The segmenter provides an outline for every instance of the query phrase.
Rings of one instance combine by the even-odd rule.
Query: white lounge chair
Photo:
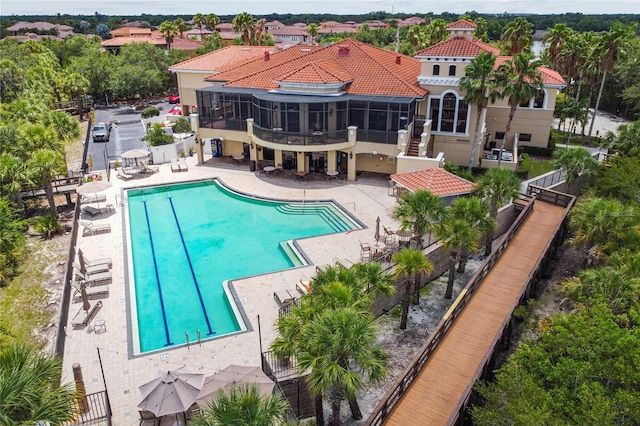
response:
[[[278,305],[281,308],[286,306],[292,303],[297,299],[296,295],[292,294],[287,290],[282,290],[274,292],[274,299]]]
[[[179,161],[179,165],[180,171],[188,171],[188,167],[184,158],[180,158]]]
[[[79,223],[83,228],[83,235],[87,234],[92,235],[102,232],[110,232],[111,230],[110,225],[105,223],[106,224],[95,224],[92,222],[82,221],[82,219]]]
[[[97,264],[92,266],[88,266],[87,267],[86,262],[84,266],[87,275],[91,275],[102,272],[106,272],[110,269],[108,265],[109,264]],[[81,265],[76,262],[73,263],[74,268],[78,270],[82,270],[82,265]]]
[[[107,264],[108,268],[112,268],[112,259],[110,258],[102,258],[98,259],[90,260],[85,256],[81,249],[78,248],[78,257],[82,257],[83,261],[84,259],[85,266],[89,267],[92,266],[104,264]]]
[[[71,321],[72,327],[80,327],[87,326],[91,320],[93,316],[102,305],[102,301],[97,301],[96,303],[92,303],[89,310],[85,311],[82,307],[80,309]]]
[[[102,202],[106,201],[106,195],[104,194],[95,194],[91,195],[83,195],[81,198],[81,202],[84,204],[100,202]]]
[[[103,272],[95,273],[90,275],[88,274],[84,274],[79,270],[74,268],[75,277],[77,281],[78,280],[85,282],[86,285],[89,286],[112,281],[112,277],[111,272]]]
[[[91,286],[85,286],[85,291],[89,299],[95,298],[108,297],[109,295],[109,288],[107,284],[90,287]],[[82,292],[80,283],[72,281],[71,284],[72,287],[75,291],[73,295],[72,299],[74,303],[81,301],[81,292]]]
[[[127,181],[133,179],[133,175],[128,174],[123,171],[118,171],[117,176],[119,179]]]
[[[178,164],[178,160],[176,159],[171,159],[171,170],[172,172],[181,171],[180,165]]]

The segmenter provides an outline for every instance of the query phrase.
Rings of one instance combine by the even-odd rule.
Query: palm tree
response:
[[[178,29],[176,25],[168,20],[161,23],[158,27],[158,29],[165,38],[167,45],[167,50],[171,50],[171,43],[174,36],[178,34]]]
[[[494,103],[500,94],[495,88],[493,76],[493,71],[495,64],[496,58],[491,52],[481,52],[477,57],[473,58],[465,69],[466,76],[459,81],[459,88],[465,93],[464,99],[467,104],[475,104],[477,109],[476,118],[476,122],[471,154],[468,166],[468,171],[471,172],[474,165],[478,143],[480,137],[482,113],[486,108],[489,102]]]
[[[317,23],[310,23],[307,27],[307,32],[311,37],[311,45],[315,45],[315,37],[317,37],[318,33],[319,27]]]
[[[434,227],[443,217],[445,211],[441,198],[426,190],[417,190],[419,191],[405,193],[400,199],[392,214],[393,218],[399,220],[401,225],[401,230],[411,230],[420,250],[423,246],[423,235],[427,232],[431,231]]]
[[[52,180],[56,177],[64,174],[66,170],[66,164],[63,155],[58,152],[47,149],[40,149],[34,153],[27,163],[28,169],[33,172],[33,178],[38,180],[38,184],[44,184],[47,197],[52,215],[57,216],[57,211],[53,194]]]
[[[552,28],[548,29],[548,32],[544,35],[543,40],[546,45],[546,51],[547,49],[550,63],[553,69],[560,71],[558,65],[561,53],[565,48],[567,41],[574,34],[574,30],[570,28],[564,23],[558,23]]]
[[[519,105],[536,96],[539,91],[543,90],[542,78],[538,67],[542,65],[541,61],[533,59],[532,52],[527,52],[518,54],[510,60],[508,60],[498,68],[496,75],[497,85],[501,93],[501,97],[507,97],[510,109],[507,123],[503,139],[500,150],[504,150],[515,112]],[[498,156],[498,169],[500,166],[502,156]]]
[[[449,253],[449,274],[447,286],[444,297],[449,300],[452,296],[453,288],[455,277],[455,265],[458,258],[464,250],[472,251],[476,250],[478,241],[481,235],[479,229],[474,227],[465,220],[451,217],[447,219],[436,228],[436,232],[441,241],[443,246]]]
[[[220,18],[215,14],[211,13],[206,16],[204,21],[211,31],[215,31],[215,29],[220,23]]]
[[[232,21],[233,26],[233,30],[236,32],[242,33],[243,45],[249,45],[255,21],[252,15],[246,12],[243,12],[238,15],[236,15]]]
[[[520,193],[520,189],[521,183],[514,171],[506,169],[491,169],[480,177],[472,193],[489,202],[489,216],[496,221],[499,207],[506,204]],[[485,255],[487,256],[491,253],[494,236],[493,231],[485,235]]]
[[[212,401],[202,408],[201,413],[194,417],[189,423],[198,426],[233,425],[244,425],[267,426],[285,423],[288,406],[286,401],[276,394],[264,396],[255,385],[247,384],[243,386],[234,386],[227,392],[220,390]]]
[[[563,293],[572,299],[583,303],[596,304],[604,301],[614,313],[618,315],[628,313],[631,306],[638,307],[640,304],[640,276],[629,275],[622,270],[609,267],[600,267],[600,268],[581,270],[576,277],[571,278],[563,283],[561,288]]]
[[[474,38],[481,41],[485,42],[489,41],[487,32],[488,26],[488,21],[482,17],[477,17],[473,22],[477,25],[476,29],[474,33]]]
[[[183,18],[176,18],[173,22],[181,38],[182,36],[183,38],[183,33],[189,28]]]
[[[76,393],[70,385],[60,385],[59,381],[62,370],[60,358],[41,352],[34,348],[23,344],[10,343],[0,348],[0,424],[10,426],[44,424],[64,424],[75,419],[75,403]]]
[[[355,401],[357,392],[364,386],[365,378],[372,383],[378,383],[386,377],[386,369],[387,355],[381,346],[376,345],[376,330],[372,322],[371,314],[350,308],[328,309],[319,314],[308,326],[303,328],[301,336],[304,343],[298,356],[298,373],[309,372],[308,380],[309,388],[314,395],[327,393],[332,405],[331,425],[341,425],[340,408],[344,398]],[[362,419],[362,413],[354,413],[354,419]]]
[[[203,40],[202,28],[206,25],[206,19],[204,15],[199,13],[195,15],[194,15],[192,19],[195,26],[199,29],[200,33],[200,40]]]
[[[554,153],[555,158],[552,163],[553,167],[564,169],[567,173],[566,182],[570,193],[574,193],[573,185],[581,174],[586,178],[595,175],[599,167],[599,163],[592,155],[590,151],[582,147],[568,148],[556,150]]]
[[[80,74],[76,73],[70,73],[64,80],[63,86],[66,93],[72,98],[77,100],[78,115],[82,121],[83,115],[83,96],[89,92],[91,88],[91,82],[86,78]]]
[[[261,18],[255,22],[252,28],[251,42],[250,44],[259,46],[266,45],[265,38],[266,34],[264,28],[265,24],[267,22],[265,18]]]
[[[533,41],[534,26],[524,18],[519,17],[507,24],[502,32],[500,41],[507,50],[509,55],[516,55],[524,51],[530,51]]]
[[[80,137],[80,128],[77,120],[73,119],[67,112],[61,111],[51,111],[42,117],[42,124],[54,130],[60,140],[69,141]]]
[[[442,19],[436,18],[429,23],[425,29],[425,33],[427,37],[428,43],[427,41],[428,46],[431,46],[441,42],[447,39],[449,35],[449,32],[447,28],[447,23]]]
[[[17,157],[7,153],[5,154],[0,154],[0,180],[4,183],[6,190],[14,196],[17,205],[20,210],[24,212],[25,206],[20,193],[24,185],[28,185],[32,184],[29,172],[26,166],[26,164]]]
[[[636,210],[624,206],[619,200],[594,197],[582,201],[573,207],[570,213],[570,225],[574,232],[574,236],[568,241],[576,245],[585,244],[589,246],[590,257],[597,259],[615,252],[626,245],[626,241],[634,241],[638,236],[638,214]]]
[[[489,215],[490,209],[489,204],[475,196],[470,198],[457,198],[450,207],[450,217],[460,219],[466,221],[473,227],[478,229],[481,234],[485,236],[494,232],[496,228],[496,220]],[[460,255],[460,259],[457,272],[461,273],[465,272],[468,255],[468,250],[464,247]]]
[[[603,74],[601,82],[588,135],[588,142],[590,142],[596,115],[598,110],[606,78],[608,72],[612,70],[619,58],[625,54],[625,50],[629,44],[631,39],[635,36],[637,24],[625,26],[618,22],[614,22],[610,30],[599,35],[596,50],[596,55],[600,60],[598,65]]]
[[[416,51],[424,46],[426,37],[425,32],[422,26],[418,25],[414,25],[409,28],[407,32],[406,38],[413,48],[413,55],[415,55]]]
[[[421,273],[430,274],[433,270],[433,266],[421,251],[413,249],[403,249],[393,255],[393,261],[396,265],[395,272],[396,278],[405,280],[405,291],[402,303],[402,314],[399,328],[403,330],[407,328],[407,324],[410,298],[412,287],[414,291],[414,304],[418,304],[421,279]]]
[[[13,147],[13,152],[18,156],[22,158],[29,158],[36,151],[40,149],[49,149],[58,152],[63,152],[63,144],[54,130],[50,127],[46,127],[42,125],[23,125],[19,130],[19,138],[17,146]]]

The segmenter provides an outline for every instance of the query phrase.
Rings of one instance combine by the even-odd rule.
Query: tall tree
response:
[[[456,267],[455,269],[456,262],[461,254],[464,250],[473,251],[477,248],[477,244],[481,234],[479,229],[474,227],[465,220],[452,217],[449,217],[436,228],[436,232],[443,246],[449,253],[449,272],[448,281],[444,297],[448,299],[452,298],[453,287],[455,279]]]
[[[449,216],[463,220],[467,222],[473,227],[478,229],[482,235],[486,236],[493,233],[496,228],[496,220],[489,216],[490,208],[488,203],[476,197],[466,198],[457,198],[449,208]],[[457,272],[464,274],[469,253],[465,247],[460,254],[460,259]]]
[[[232,21],[233,29],[236,32],[242,33],[243,44],[248,45],[250,44],[251,36],[255,22],[253,16],[247,12],[242,12],[234,17]]]
[[[433,266],[421,251],[413,249],[403,249],[393,255],[393,262],[396,264],[395,271],[396,278],[405,280],[405,290],[402,301],[402,313],[399,328],[405,330],[407,326],[409,306],[412,289],[414,293],[414,304],[419,304],[419,297],[421,278],[421,274],[430,274],[433,270]]]
[[[499,208],[509,202],[519,194],[521,183],[514,171],[506,169],[490,169],[488,172],[481,176],[473,193],[483,199],[489,201],[489,216],[496,221]],[[489,255],[492,250],[492,246],[494,238],[494,233],[492,232],[485,235],[485,255]]]
[[[399,220],[401,225],[401,230],[411,230],[419,249],[423,248],[423,237],[426,232],[432,231],[435,226],[443,217],[445,211],[441,198],[426,190],[419,190],[415,192],[408,192],[403,195],[398,202],[392,214],[393,218]]]
[[[90,92],[91,82],[83,76],[77,73],[72,73],[64,78],[64,90],[72,99],[76,99],[78,114],[81,121],[83,118],[83,96]]]
[[[58,152],[47,149],[40,149],[34,153],[28,162],[28,169],[33,171],[34,180],[38,179],[37,183],[44,184],[46,193],[48,200],[51,214],[57,217],[57,211],[55,203],[52,184],[52,180],[59,176],[64,175],[66,171],[66,164],[62,155]]]
[[[467,171],[471,172],[473,168],[480,136],[483,113],[487,107],[489,102],[494,103],[500,94],[495,88],[495,82],[493,78],[493,71],[495,64],[496,58],[491,52],[481,52],[478,56],[472,59],[465,69],[465,77],[461,78],[459,84],[459,88],[465,93],[464,97],[466,104],[474,104],[476,107],[476,123],[472,148]]]
[[[0,154],[0,180],[7,191],[13,195],[19,210],[24,211],[25,207],[24,203],[21,197],[21,191],[23,187],[32,183],[31,177],[29,171],[24,162],[17,157],[8,153]]]
[[[317,23],[310,23],[307,27],[307,32],[311,37],[311,45],[315,45],[315,37],[317,37],[318,33],[319,27]]]
[[[341,403],[345,398],[355,400],[356,393],[364,386],[365,379],[372,383],[378,383],[386,377],[386,369],[387,355],[381,346],[376,345],[376,331],[370,314],[350,308],[327,309],[319,315],[301,333],[304,344],[298,356],[298,370],[301,374],[309,372],[308,381],[309,387],[313,394],[327,393],[332,405],[331,425],[341,425],[340,411]],[[361,414],[357,417],[362,418]]]
[[[408,28],[406,37],[408,42],[413,48],[413,55],[415,55],[416,51],[426,46],[426,35],[423,27],[419,25],[414,25]]]
[[[504,150],[508,136],[510,131],[514,116],[519,105],[535,97],[543,88],[542,77],[538,67],[542,65],[541,61],[537,60],[533,60],[533,56],[531,52],[526,52],[515,55],[512,59],[508,60],[501,65],[496,72],[496,81],[502,97],[506,97],[510,108],[505,131],[500,150]],[[500,168],[502,156],[498,156],[498,168]]]
[[[176,18],[173,22],[177,30],[180,37],[183,37],[183,32],[187,31],[188,27],[187,23],[181,18]]]
[[[437,18],[433,20],[426,26],[425,31],[428,46],[431,46],[441,42],[447,39],[449,35],[449,32],[447,28],[447,23],[443,19]]]
[[[206,24],[206,19],[204,15],[199,13],[195,15],[194,15],[192,19],[195,26],[199,29],[200,33],[200,39],[202,40],[204,39],[202,31],[202,29]]]
[[[158,27],[158,29],[165,38],[167,45],[167,50],[171,50],[171,43],[173,40],[174,36],[178,34],[178,27],[172,22],[167,20],[162,22]]]
[[[208,14],[205,18],[205,22],[207,26],[210,30],[215,32],[216,31],[216,27],[220,24],[220,19],[216,14],[210,13],[212,14]]]
[[[524,51],[529,52],[533,43],[533,38],[534,26],[524,18],[518,17],[506,25],[502,33],[500,41],[506,49],[509,55],[516,55]]]
[[[593,156],[591,152],[582,147],[559,149],[554,152],[555,159],[552,163],[553,167],[564,169],[567,173],[566,180],[569,192],[576,193],[576,189],[574,185],[579,176],[589,177],[594,176],[597,172],[599,167],[599,163]]]
[[[606,79],[607,73],[611,71],[620,57],[625,55],[625,50],[629,43],[629,39],[633,37],[636,32],[637,24],[633,25],[625,26],[618,22],[614,22],[610,30],[599,35],[596,50],[596,55],[600,60],[598,65],[602,73],[602,77],[591,123],[588,135],[588,142],[590,142],[595,121]]]
[[[288,405],[277,393],[266,396],[262,395],[260,391],[255,385],[248,384],[243,386],[234,386],[228,391],[220,390],[214,399],[203,407],[198,415],[191,419],[188,423],[198,426],[234,425],[244,425],[267,426],[285,423]]]
[[[64,424],[73,420],[76,415],[75,410],[75,400],[76,394],[70,385],[60,385],[59,380],[62,370],[60,358],[40,352],[34,348],[23,344],[11,343],[0,348],[0,423],[7,426],[43,424]]]

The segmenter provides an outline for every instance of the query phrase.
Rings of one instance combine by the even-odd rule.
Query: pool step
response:
[[[281,249],[285,254],[291,262],[294,267],[306,266],[307,263],[301,255],[295,249],[292,244],[292,241],[283,241],[279,243]]]
[[[345,217],[330,204],[284,204],[276,207],[278,211],[288,214],[297,215],[318,215],[324,219],[331,227],[336,232],[345,232],[350,230],[353,228],[341,218]]]

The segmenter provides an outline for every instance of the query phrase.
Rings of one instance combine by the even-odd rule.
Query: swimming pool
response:
[[[142,353],[184,344],[188,339],[192,342],[234,333],[246,329],[233,300],[223,285],[226,280],[266,273],[298,266],[306,261],[290,242],[297,239],[348,231],[360,228],[360,224],[332,202],[294,203],[261,199],[232,192],[215,180],[128,190],[128,223],[132,272],[130,276],[132,283],[131,305],[133,328],[134,354]]]

